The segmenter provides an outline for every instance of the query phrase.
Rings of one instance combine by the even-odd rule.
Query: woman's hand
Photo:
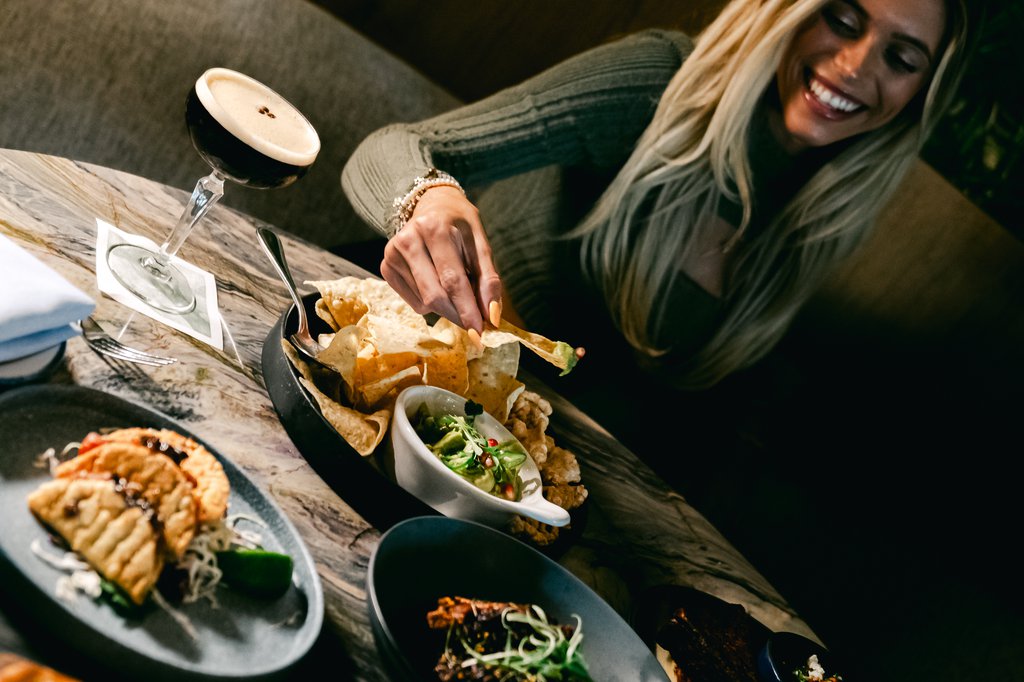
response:
[[[482,226],[477,208],[455,187],[438,186],[427,190],[419,199],[411,216],[402,229],[386,245],[381,266],[381,275],[417,313],[423,314],[434,312],[469,330],[482,333],[485,318],[496,326],[501,317],[502,284],[493,264],[490,247]]]

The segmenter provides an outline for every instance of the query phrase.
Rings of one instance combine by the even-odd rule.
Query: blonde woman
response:
[[[360,216],[389,235],[380,273],[419,313],[436,312],[476,332],[503,314],[542,332],[588,347],[588,363],[604,357],[622,367],[625,353],[674,386],[706,387],[767,354],[826,274],[859,246],[950,100],[963,69],[967,25],[963,0],[733,0],[696,40],[669,31],[647,31],[595,49],[489,98],[423,122],[382,128],[364,141],[343,170],[342,186]]]

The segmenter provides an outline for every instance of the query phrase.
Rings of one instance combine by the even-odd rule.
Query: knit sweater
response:
[[[392,125],[375,132],[361,143],[342,172],[342,185],[356,212],[369,224],[384,232],[396,198],[406,194],[416,176],[435,166],[457,177],[479,209],[508,298],[530,327],[614,357],[630,351],[611,324],[600,294],[583,280],[579,268],[578,242],[558,239],[580,221],[625,162],[649,122],[668,83],[693,48],[690,38],[679,32],[647,30],[584,52],[518,85],[471,104],[421,122]],[[707,339],[719,316],[719,301],[686,277],[678,277],[672,290],[665,293],[671,314],[656,335],[674,348],[693,350]]]

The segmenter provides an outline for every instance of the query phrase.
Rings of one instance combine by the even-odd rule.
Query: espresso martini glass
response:
[[[196,297],[187,278],[171,261],[192,230],[223,195],[225,179],[256,190],[286,187],[302,177],[315,161],[320,148],[318,133],[296,107],[263,83],[236,71],[220,67],[208,69],[197,79],[187,98],[185,115],[192,145],[213,171],[198,181],[185,209],[163,244],[156,251],[131,244],[116,244],[107,251],[107,263],[118,282],[148,305],[160,311],[185,315],[195,309]]]

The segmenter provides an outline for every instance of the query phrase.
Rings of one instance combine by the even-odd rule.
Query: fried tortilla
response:
[[[81,682],[78,678],[71,677],[58,672],[52,668],[40,664],[12,653],[0,653],[0,682]]]
[[[134,497],[145,502],[154,512],[159,525],[164,547],[168,554],[175,559],[181,558],[194,536],[197,525],[196,502],[192,494],[195,486],[169,456],[153,452],[149,448],[129,442],[114,441],[100,444],[58,466],[55,472],[56,478],[70,478],[84,476],[104,476],[118,482]]]
[[[585,352],[582,347],[575,348],[568,344],[560,341],[556,342],[538,334],[526,331],[517,327],[506,320],[502,318],[497,329],[485,329],[482,339],[484,346],[499,345],[507,342],[507,338],[511,337],[519,342],[543,359],[562,370],[560,376],[568,374],[583,356]]]
[[[28,506],[34,515],[57,533],[101,575],[118,586],[137,604],[143,603],[159,577],[164,561],[158,546],[158,536],[151,519],[152,514],[119,489],[112,480],[100,478],[60,478],[43,484],[28,496]]]
[[[192,439],[169,429],[127,428],[117,430],[95,438],[102,442],[126,442],[144,446],[155,452],[160,452],[172,458],[184,472],[194,480],[195,487],[192,493],[198,504],[197,517],[199,523],[218,520],[226,514],[230,492],[230,484],[220,462],[204,447]]]

